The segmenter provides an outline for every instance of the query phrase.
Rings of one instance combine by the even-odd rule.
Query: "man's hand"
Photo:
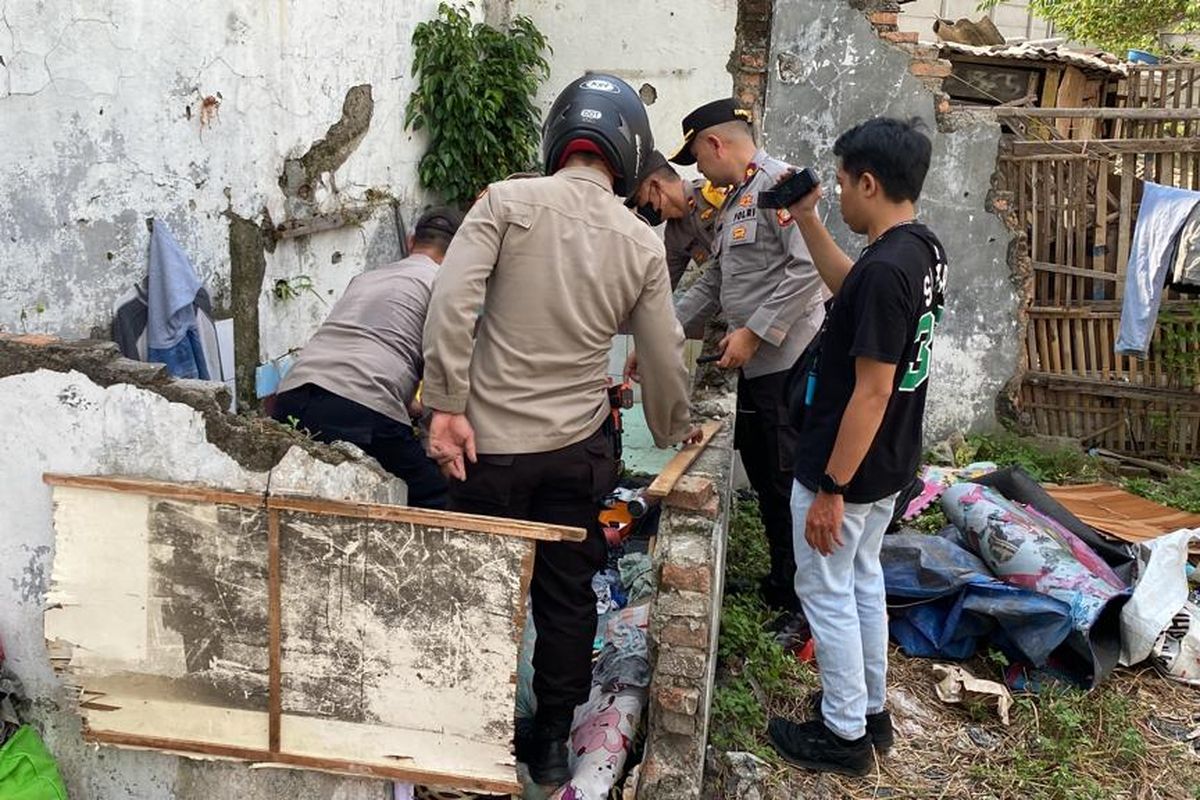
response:
[[[798,218],[808,215],[815,215],[818,202],[823,196],[823,187],[819,185],[812,191],[800,198],[794,203],[788,207],[788,211],[793,218]],[[786,180],[789,175],[780,180]]]
[[[823,556],[828,556],[844,544],[841,531],[844,513],[844,502],[841,495],[819,492],[808,510],[805,527],[805,539],[810,546]]]
[[[623,380],[627,382],[631,380],[640,384],[640,375],[638,371],[638,361],[636,351],[630,351],[623,372]]]
[[[701,426],[693,426],[681,441],[679,445],[685,446],[699,443],[703,437],[703,431]]]
[[[453,414],[435,410],[431,418],[428,445],[428,454],[439,466],[444,475],[462,481],[466,479],[465,461],[475,463],[477,459],[474,430],[464,414]]]
[[[760,345],[761,341],[757,334],[745,327],[741,327],[724,336],[718,345],[722,355],[716,366],[725,369],[733,369],[740,368],[752,358]]]

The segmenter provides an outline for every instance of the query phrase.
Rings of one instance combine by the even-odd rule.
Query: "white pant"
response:
[[[870,504],[846,504],[841,531],[844,544],[828,556],[821,556],[805,540],[806,516],[816,494],[794,481],[791,502],[796,570],[795,588],[814,637],[823,693],[822,713],[827,726],[842,738],[857,739],[865,735],[866,715],[883,711],[885,701],[888,639],[884,581],[880,558],[882,541],[893,512],[896,494]]]

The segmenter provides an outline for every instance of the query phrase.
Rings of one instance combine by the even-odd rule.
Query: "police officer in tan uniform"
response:
[[[664,242],[672,289],[676,289],[690,262],[702,267],[709,261],[718,211],[724,199],[724,190],[716,187],[705,179],[686,181],[679,175],[660,152],[655,149],[648,159],[635,193],[626,204],[637,209],[639,214],[655,227],[665,219]]]
[[[530,591],[537,635],[533,661],[537,706],[532,744],[519,755],[538,784],[561,784],[569,778],[566,743],[575,706],[588,698],[591,681],[591,652],[597,617],[591,579],[606,559],[606,546],[597,520],[601,499],[613,489],[617,478],[606,377],[611,340],[627,319],[647,370],[642,407],[656,444],[664,448],[699,436],[690,422],[682,330],[673,312],[664,248],[656,234],[622,205],[653,146],[647,115],[637,93],[617,77],[591,73],[572,82],[552,105],[542,133],[545,176],[494,183],[469,211],[446,255],[436,281],[425,328],[424,404],[434,411],[430,426],[429,453],[450,476],[449,509],[586,528],[585,542],[538,542]]]
[[[793,585],[795,572],[790,513],[792,454],[797,444],[783,395],[787,373],[822,325],[827,292],[804,242],[786,210],[759,209],[758,192],[772,187],[793,167],[770,156],[755,144],[748,111],[737,107],[733,100],[723,98],[700,107],[683,119],[684,143],[671,160],[679,165],[695,165],[715,185],[729,186],[714,229],[713,255],[720,269],[708,269],[676,304],[676,312],[688,336],[698,337],[706,320],[719,309],[725,316],[731,329],[722,342],[719,367],[738,370],[738,404],[734,439],[752,486],[757,494],[771,555],[771,570],[761,587],[766,602],[788,612],[799,608]]]

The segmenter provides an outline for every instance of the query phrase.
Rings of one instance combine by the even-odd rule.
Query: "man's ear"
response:
[[[703,138],[707,143],[716,153],[719,158],[722,155],[724,150],[724,143],[719,136],[710,133],[703,136]]]
[[[866,198],[874,198],[876,194],[882,191],[882,187],[877,178],[873,174],[868,171],[864,171],[858,178],[858,187],[862,195]]]

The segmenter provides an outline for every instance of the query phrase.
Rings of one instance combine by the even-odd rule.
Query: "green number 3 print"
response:
[[[910,365],[899,386],[900,391],[913,392],[927,380],[932,360],[931,353],[931,347],[936,321],[935,313],[931,311],[921,315],[918,323],[915,341],[918,347],[917,357]]]

